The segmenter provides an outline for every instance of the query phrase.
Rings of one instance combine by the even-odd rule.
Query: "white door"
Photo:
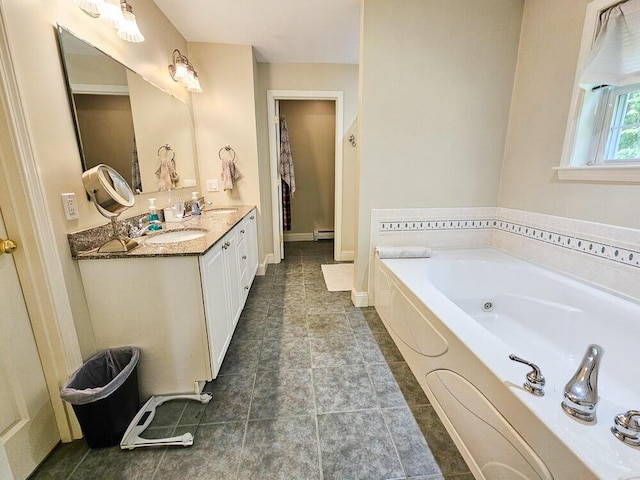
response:
[[[279,100],[275,100],[275,110],[276,122],[275,120],[276,136],[278,175],[277,186],[279,221],[279,241],[280,259],[285,259],[284,242],[283,237],[284,233],[283,226],[283,214],[282,191],[282,180],[279,174],[280,156],[281,152],[280,148],[281,144],[280,125],[280,119]]]
[[[14,261],[10,253],[0,253],[0,478],[10,480],[21,480],[27,477],[56,445],[60,439],[42,368]],[[6,228],[0,211],[0,241],[7,239]]]

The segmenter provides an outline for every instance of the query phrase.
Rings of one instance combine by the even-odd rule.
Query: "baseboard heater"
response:
[[[334,230],[332,229],[317,229],[319,230],[314,230],[313,235],[313,240],[316,241],[324,239],[333,239],[334,237]]]

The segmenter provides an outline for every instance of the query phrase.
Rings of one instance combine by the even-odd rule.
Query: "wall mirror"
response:
[[[84,172],[100,164],[106,164],[112,167],[129,183],[136,194],[196,186],[195,149],[192,134],[192,121],[188,106],[177,98],[159,88],[97,48],[80,39],[63,27],[58,26],[58,38],[80,153]]]

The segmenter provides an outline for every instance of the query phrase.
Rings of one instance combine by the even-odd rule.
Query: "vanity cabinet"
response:
[[[255,274],[255,267],[249,265],[250,250],[257,250],[254,209],[202,255],[129,257],[82,260],[78,262],[85,290],[97,350],[127,345],[139,346],[142,353],[138,368],[141,399],[154,395],[200,391],[205,381],[215,378],[219,372]]]

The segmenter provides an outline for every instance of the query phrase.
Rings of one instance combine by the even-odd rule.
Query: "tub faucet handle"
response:
[[[540,368],[536,365],[513,354],[509,355],[509,359],[527,365],[533,369],[526,376],[526,380],[523,384],[523,388],[530,393],[537,396],[543,396],[545,392],[543,388],[546,382],[544,377],[541,372]]]
[[[611,429],[612,434],[621,441],[627,444],[635,447],[640,446],[640,411],[636,410],[630,410],[625,413],[618,414],[614,419],[614,425]]]
[[[565,386],[564,394],[564,398],[561,404],[562,409],[569,415],[585,422],[592,422],[596,420],[596,411],[598,400],[598,372],[604,350],[601,346],[594,344],[588,346],[583,358],[577,370],[573,376]]]

